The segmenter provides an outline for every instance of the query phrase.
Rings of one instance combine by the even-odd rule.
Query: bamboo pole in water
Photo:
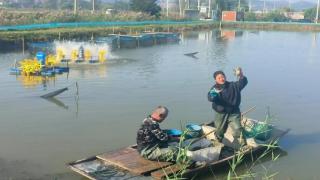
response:
[[[120,34],[119,32],[117,40],[119,50],[120,48]]]
[[[25,46],[24,37],[22,37],[22,44],[23,56],[25,53]]]

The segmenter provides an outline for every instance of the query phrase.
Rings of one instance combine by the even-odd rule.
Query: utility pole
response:
[[[249,0],[249,6],[248,4],[249,8],[249,12],[251,12],[252,7],[251,0]]]
[[[198,0],[198,9],[200,12],[200,0]]]
[[[212,17],[211,16],[211,0],[209,0],[208,5],[208,18]]]
[[[77,0],[74,0],[74,15],[77,14]]]
[[[183,17],[184,16],[184,12],[186,8],[187,2],[187,0],[179,0],[180,13],[180,17]]]
[[[92,13],[94,13],[95,9],[95,0],[92,0]]]
[[[238,0],[238,11],[240,11],[241,4],[240,0]]]
[[[167,18],[169,15],[169,2],[168,1],[170,0],[166,0],[166,11],[167,9],[166,14]]]
[[[291,0],[287,1],[289,2],[289,12],[291,12]]]
[[[179,0],[179,14],[181,18],[182,16],[182,6],[181,1],[183,0]]]
[[[318,23],[319,9],[319,4],[320,0],[318,0],[317,5],[317,9],[316,14],[315,23]]]

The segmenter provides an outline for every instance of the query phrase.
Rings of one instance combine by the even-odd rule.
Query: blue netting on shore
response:
[[[121,21],[123,22],[83,22],[63,23],[58,23],[38,24],[23,25],[7,26],[0,26],[0,31],[21,30],[28,30],[41,29],[62,28],[86,27],[105,27],[126,26],[132,26],[153,25],[176,25],[197,24],[208,24],[214,22],[212,21],[135,21],[125,22]]]
[[[4,31],[27,30],[46,29],[59,28],[66,28],[89,27],[122,27],[129,26],[162,25],[202,25],[219,24],[219,21],[207,20],[203,21],[199,20],[187,21],[179,21],[163,20],[161,21],[119,21],[97,22],[82,22],[62,23],[58,23],[36,24],[20,25],[0,26],[0,31]],[[278,27],[302,27],[308,29],[314,29],[314,28],[318,29],[320,26],[320,24],[310,23],[285,22],[262,22],[240,21],[235,22],[220,22],[224,25],[232,25],[237,24],[235,25],[252,26],[263,26],[274,25]]]

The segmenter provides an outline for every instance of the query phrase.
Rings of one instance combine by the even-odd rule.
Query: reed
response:
[[[187,140],[187,135],[190,131],[188,129],[184,130],[183,130],[181,135],[180,136],[177,149],[178,152],[177,152],[176,156],[172,156],[167,159],[175,162],[179,169],[178,171],[172,170],[174,169],[169,169],[170,174],[170,176],[164,168],[163,170],[164,174],[165,172],[166,179],[171,180],[176,180],[187,179],[183,177],[183,176],[187,169],[191,164],[192,162],[187,155],[187,152],[191,144],[191,142],[187,146],[185,143],[186,138]],[[181,130],[184,129],[185,125],[180,120],[180,128]]]
[[[240,173],[237,172],[237,168],[241,165],[242,165],[245,159],[245,155],[244,151],[239,151],[235,152],[235,155],[232,160],[229,164],[230,170],[228,171],[227,178],[228,180],[237,179],[254,179],[258,177],[262,179],[274,179],[274,177],[279,173],[277,172],[273,172],[271,171],[273,163],[278,160],[281,154],[275,154],[275,149],[279,148],[279,147],[278,143],[279,139],[275,139],[270,142],[271,143],[265,144],[261,144],[264,148],[263,152],[258,156],[254,157],[253,153],[251,153],[250,160],[252,162],[245,164],[245,170]],[[270,113],[270,109],[268,106],[265,119],[263,123],[269,123],[275,119],[275,116],[271,115]],[[267,157],[268,156],[272,157],[271,158],[271,163],[267,166],[263,164],[263,159]],[[262,169],[262,171],[256,172],[254,172],[253,168],[257,166],[259,164]],[[245,149],[245,147],[243,147],[239,149]]]
[[[184,142],[186,139],[188,132],[188,130],[184,130],[181,135],[179,140],[178,147],[177,146],[178,151],[176,157],[174,157],[173,161],[175,162],[179,169],[179,171],[176,171],[172,169],[170,169],[170,174],[169,176],[163,168],[163,170],[166,176],[166,179],[170,180],[174,180],[187,179],[183,177],[183,175],[191,163],[191,161],[187,155],[187,151],[188,151],[190,145],[185,146],[184,143]]]

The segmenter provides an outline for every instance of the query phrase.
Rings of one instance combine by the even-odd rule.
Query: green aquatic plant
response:
[[[173,156],[169,157],[168,156],[168,160],[172,160],[176,163],[175,164],[172,168],[172,166],[167,167],[166,169],[162,169],[166,177],[166,179],[170,180],[174,180],[187,179],[183,177],[183,176],[187,170],[191,165],[195,163],[191,160],[189,156],[187,155],[191,145],[195,142],[193,141],[189,141],[191,142],[186,143],[187,138],[188,140],[188,135],[190,134],[190,130],[189,129],[185,129],[185,130],[183,130],[181,135],[180,135],[178,144],[177,145],[177,151]],[[180,121],[180,129],[184,129],[185,125]],[[173,169],[174,166],[175,169]]]
[[[251,151],[250,159],[250,163],[245,163],[245,170],[239,173],[238,174],[237,169],[241,164],[245,162],[245,151],[237,151],[232,159],[229,163],[230,170],[228,171],[227,178],[228,180],[235,179],[242,179],[251,178],[253,179],[257,177],[261,177],[263,179],[271,179],[279,173],[277,172],[271,172],[272,164],[273,163],[279,159],[280,155],[280,154],[275,155],[274,150],[275,149],[280,147],[277,144],[278,140],[274,140],[276,141],[273,141],[268,144],[263,144],[261,145],[265,147],[265,150],[257,157],[255,157]],[[271,155],[271,161],[272,163],[267,167],[263,164],[263,160],[267,158],[267,156],[270,157]],[[257,166],[259,164],[263,171],[257,172],[253,172],[253,168]]]
[[[165,172],[166,178],[166,179],[171,180],[185,179],[187,178],[183,178],[183,175],[189,166],[190,166],[191,162],[190,158],[187,156],[187,152],[191,144],[191,143],[186,145],[185,142],[187,135],[189,132],[189,130],[184,130],[181,135],[179,139],[179,143],[178,144],[176,157],[174,157],[174,161],[176,162],[176,168],[178,168],[178,170],[177,171],[173,169],[170,167],[172,166],[168,167],[172,169],[169,170],[170,174],[170,176],[164,168],[163,170],[164,174]]]
[[[252,150],[245,147],[241,147],[239,151],[236,151],[234,156],[233,157],[231,163],[229,160],[229,164],[230,170],[228,171],[227,178],[228,180],[235,179],[244,179],[251,178],[253,179],[259,176],[263,179],[272,179],[279,173],[277,172],[271,172],[272,164],[279,159],[280,155],[281,154],[275,154],[274,150],[278,148],[280,148],[279,147],[278,143],[279,139],[269,139],[269,142],[264,144],[258,144],[264,148],[264,151],[258,157],[254,157]],[[236,169],[243,163],[245,159],[245,155],[248,150],[252,151],[251,152],[251,157],[250,155],[251,160],[250,164],[246,164],[246,170],[240,174],[241,173],[237,173]],[[272,127],[268,124],[273,120],[274,120],[274,116],[271,116],[269,106],[267,109],[266,116],[264,122],[262,122],[264,126]],[[267,167],[264,165],[262,160],[266,158],[267,156],[271,156],[271,161],[272,163]],[[253,168],[257,165],[258,163],[263,170],[262,172],[253,172]],[[258,132],[260,133],[264,133],[266,132],[260,131]],[[272,129],[271,130],[267,129],[270,133]],[[244,149],[244,151],[241,150]],[[256,135],[255,138],[257,137]]]

